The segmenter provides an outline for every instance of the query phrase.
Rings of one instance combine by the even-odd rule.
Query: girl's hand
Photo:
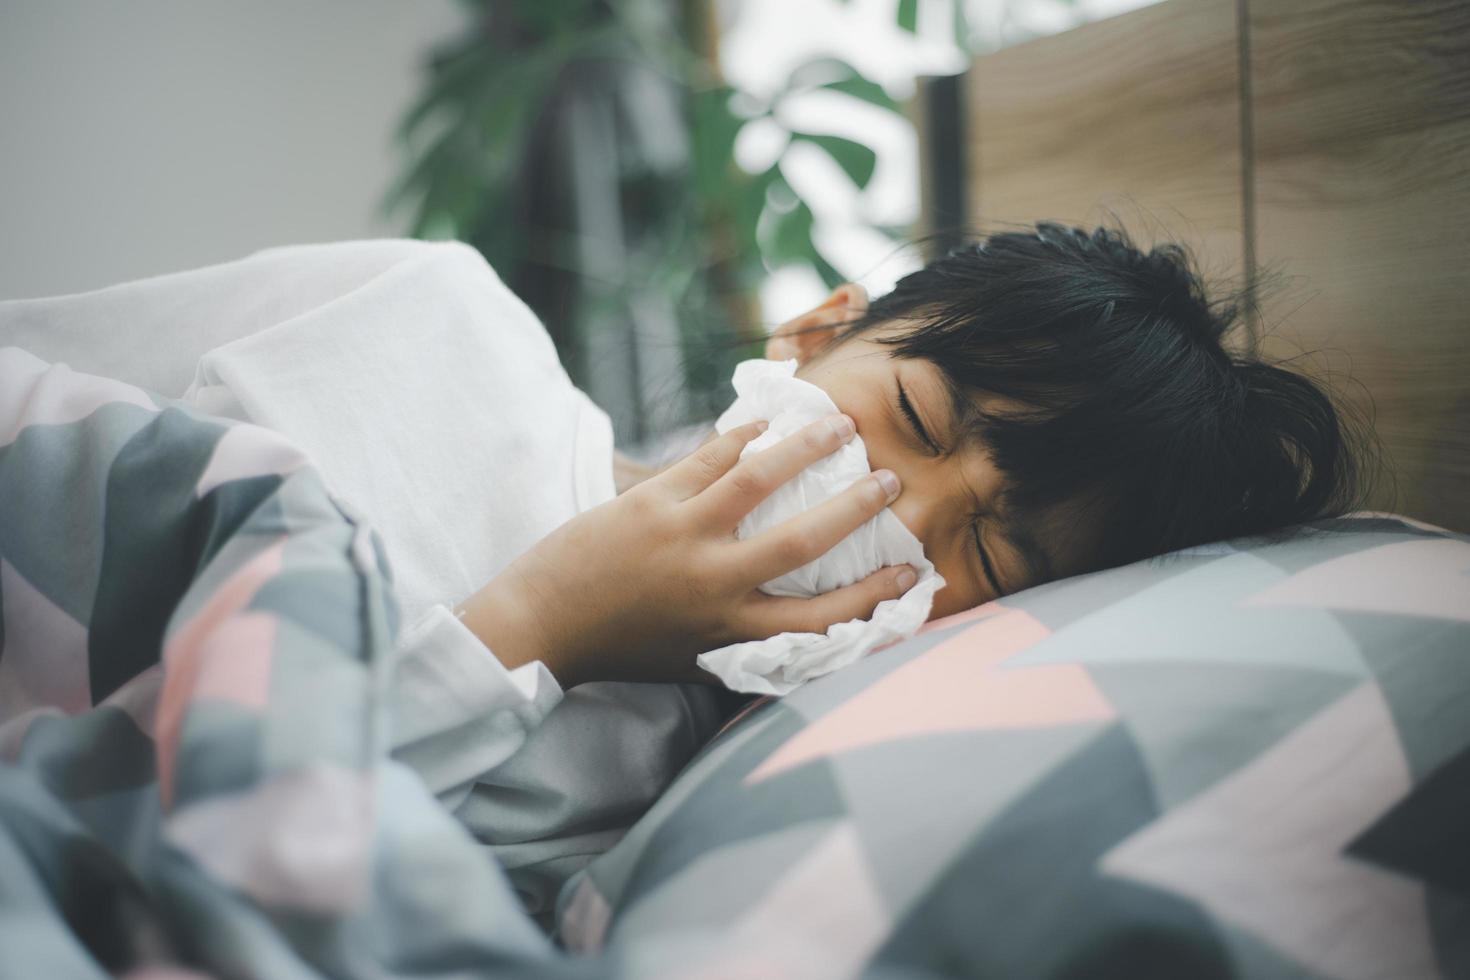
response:
[[[615,450],[613,454],[613,471],[616,494],[621,494],[632,487],[655,475],[660,470],[636,462],[619,451]]]
[[[915,581],[909,565],[881,569],[859,583],[812,598],[772,597],[758,591],[758,585],[818,558],[897,498],[897,479],[887,470],[861,479],[838,496],[749,540],[734,536],[739,521],[774,490],[853,437],[852,420],[840,415],[809,425],[774,446],[741,461],[740,451],[766,427],[758,422],[735,428],[617,497],[570,520],[526,552],[463,605],[462,620],[509,669],[539,658],[566,689],[591,680],[719,682],[694,662],[700,653],[738,641],[761,639],[786,631],[823,632],[834,623],[870,616],[878,602],[901,595]],[[879,481],[891,477],[891,494]]]

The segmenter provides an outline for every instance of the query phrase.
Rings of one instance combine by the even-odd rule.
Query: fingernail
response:
[[[851,418],[843,414],[828,416],[826,421],[841,442],[846,443],[855,433],[855,425]]]
[[[913,586],[917,579],[916,573],[910,567],[906,567],[896,575],[896,584],[900,590],[906,591]]]
[[[769,422],[764,420],[760,420],[755,423],[758,432],[765,432],[769,426]]]
[[[895,499],[900,490],[900,483],[896,475],[890,470],[884,469],[874,472],[874,477],[885,492],[889,501]]]

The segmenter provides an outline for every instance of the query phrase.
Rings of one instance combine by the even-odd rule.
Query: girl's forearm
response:
[[[515,594],[521,580],[502,574],[461,603],[455,612],[462,622],[494,655],[508,671],[540,659],[565,690],[587,680],[573,663],[568,662],[550,636],[547,624],[533,613],[535,597]],[[620,494],[658,473],[657,469],[640,464],[615,449],[613,463],[616,492]]]
[[[487,648],[508,671],[540,659],[563,689],[567,690],[586,680],[574,666],[561,657],[558,645],[550,635],[544,620],[539,618],[529,597],[516,594],[516,582],[502,574],[464,601],[455,611],[461,621]]]

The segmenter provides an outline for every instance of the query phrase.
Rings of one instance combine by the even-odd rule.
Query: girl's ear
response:
[[[842,324],[852,321],[863,315],[868,310],[868,298],[865,288],[859,284],[849,282],[838,286],[827,299],[818,306],[780,325],[769,338],[765,348],[765,358],[774,360],[797,359],[799,363],[805,363],[815,351],[835,335]]]

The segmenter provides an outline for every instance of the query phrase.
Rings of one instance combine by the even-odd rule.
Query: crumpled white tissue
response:
[[[811,597],[857,582],[883,566],[908,563],[918,572],[917,582],[902,596],[879,603],[870,619],[836,623],[825,633],[785,632],[764,640],[735,643],[700,655],[696,662],[736,692],[784,695],[808,680],[840,669],[882,646],[914,634],[928,618],[935,594],[946,584],[923,553],[922,544],[887,507],[820,558],[760,586],[771,596]],[[756,359],[737,364],[732,381],[738,398],[715,423],[720,433],[754,420],[769,420],[769,428],[744,448],[742,457],[772,446],[809,423],[839,411],[822,388],[795,377],[797,360],[776,361]],[[755,536],[836,495],[871,472],[863,440],[859,434],[772,493],[739,523],[737,538]]]

